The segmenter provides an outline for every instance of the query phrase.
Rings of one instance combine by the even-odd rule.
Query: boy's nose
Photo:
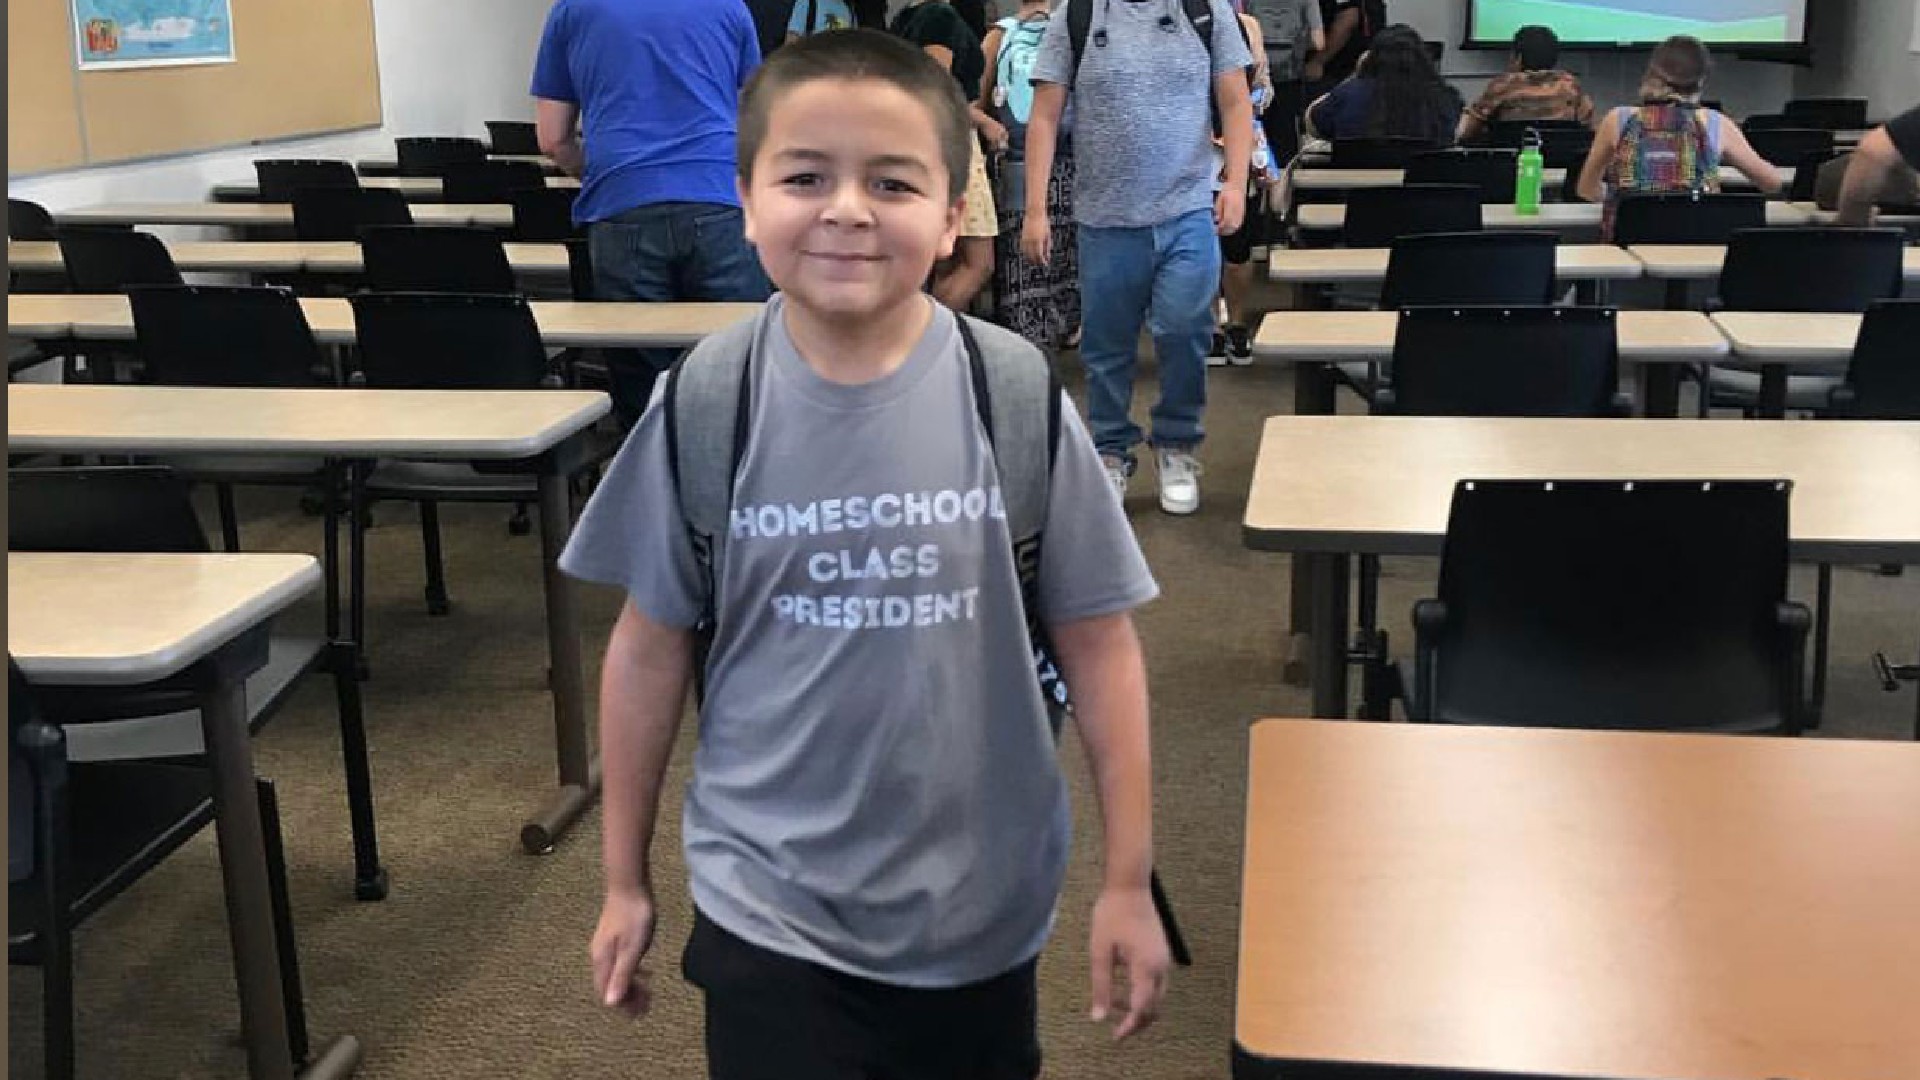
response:
[[[824,216],[828,223],[845,226],[871,225],[873,218],[870,202],[862,184],[837,184],[833,195],[828,201]]]

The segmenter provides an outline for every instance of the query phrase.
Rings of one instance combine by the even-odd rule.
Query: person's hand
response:
[[[1323,80],[1325,72],[1324,62],[1318,56],[1307,60],[1304,65],[1304,80],[1309,83],[1317,83]]]
[[[1214,210],[1214,220],[1217,235],[1228,236],[1238,231],[1244,219],[1246,194],[1244,185],[1228,181],[1216,195]]]
[[[1117,1014],[1113,1034],[1115,1041],[1123,1040],[1149,1026],[1157,1018],[1166,990],[1171,962],[1167,940],[1148,888],[1104,888],[1094,906],[1090,946],[1092,1003],[1090,1018],[1098,1024]]]
[[[991,116],[981,118],[977,126],[979,133],[989,149],[995,152],[1004,152],[1008,149],[1010,142],[1009,132],[1001,122]]]
[[[1043,265],[1049,263],[1051,251],[1051,227],[1049,217],[1044,211],[1039,213],[1028,211],[1025,216],[1020,241],[1021,251],[1028,260]]]
[[[590,947],[596,999],[605,1006],[618,1009],[634,1020],[644,1016],[652,1003],[647,973],[639,967],[652,944],[656,914],[652,897],[645,888],[628,890],[609,889]]]

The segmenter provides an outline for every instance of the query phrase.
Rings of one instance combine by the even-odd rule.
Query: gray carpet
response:
[[[360,1075],[372,1080],[476,1076],[681,1078],[703,1075],[698,1000],[677,976],[689,915],[678,845],[678,804],[689,758],[688,726],[674,762],[655,856],[662,921],[652,963],[658,995],[655,1014],[637,1025],[604,1013],[589,1000],[586,946],[599,902],[597,812],[549,857],[522,855],[516,829],[553,778],[537,539],[508,537],[502,507],[444,510],[453,614],[441,620],[425,616],[414,515],[402,506],[381,506],[371,543],[371,681],[365,688],[384,853],[395,889],[380,905],[354,902],[330,688],[315,680],[257,742],[258,768],[280,785],[311,1025],[319,1039],[350,1031],[368,1048]],[[1279,683],[1288,560],[1243,549],[1239,524],[1261,417],[1291,408],[1288,372],[1258,366],[1212,371],[1204,509],[1191,519],[1167,519],[1154,505],[1149,471],[1138,477],[1128,505],[1165,596],[1139,615],[1152,677],[1159,866],[1196,955],[1196,967],[1176,973],[1162,1022],[1120,1049],[1087,1021],[1086,919],[1097,882],[1098,826],[1080,748],[1070,737],[1062,750],[1076,798],[1078,836],[1056,936],[1041,967],[1043,1039],[1053,1080],[1122,1076],[1174,1080],[1226,1077],[1233,1008],[1246,725],[1259,717],[1305,714],[1305,691]],[[191,845],[84,927],[77,945],[83,1077],[234,1077],[243,1075],[215,851],[209,834]],[[1912,722],[1913,694],[1880,694],[1866,660],[1876,647],[1911,654],[1920,637],[1920,573],[1888,579],[1854,567],[1838,571],[1828,737],[1898,738]],[[318,551],[318,527],[284,493],[254,492],[243,499],[251,548]],[[9,977],[10,1077],[38,1075],[38,972],[14,968]],[[1432,588],[1433,562],[1388,560],[1382,600],[1403,643],[1409,604]],[[595,590],[586,597],[586,637],[595,661],[618,599]],[[1796,574],[1799,593],[1810,597],[1811,574]]]

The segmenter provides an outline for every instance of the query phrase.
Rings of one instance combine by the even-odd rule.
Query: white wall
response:
[[[252,179],[255,157],[391,157],[395,135],[485,135],[484,120],[533,118],[528,90],[534,53],[549,4],[537,0],[373,0],[384,123],[379,129],[328,137],[280,141],[124,165],[90,167],[8,182],[9,195],[39,202],[53,211],[106,200],[205,200],[213,183]]]
[[[1920,31],[1920,3],[1915,0],[1818,0],[1812,33],[1816,56],[1816,67],[1801,74],[1795,84],[1798,96],[1844,96],[1868,98],[1873,118],[1885,119],[1920,103],[1920,53],[1912,50]]]

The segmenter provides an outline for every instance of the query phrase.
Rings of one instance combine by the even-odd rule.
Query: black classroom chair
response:
[[[291,197],[296,238],[307,241],[358,241],[362,230],[371,226],[404,226],[414,224],[411,208],[403,193],[395,189],[379,187],[359,188],[296,188]]]
[[[391,291],[512,294],[518,289],[498,231],[482,228],[425,226],[379,226],[362,229],[360,234],[366,279],[373,290]]]
[[[1443,145],[1426,139],[1381,137],[1379,138],[1332,139],[1330,166],[1336,168],[1405,168],[1413,157],[1420,153],[1442,149]]]
[[[543,183],[510,191],[507,200],[512,208],[511,240],[531,242],[562,242],[585,237],[585,230],[574,222],[572,213],[579,189],[547,186]]]
[[[1766,197],[1749,193],[1719,193],[1681,192],[1677,193],[1638,193],[1623,195],[1617,206],[1613,242],[1622,246],[1641,244],[1728,244],[1736,230],[1766,227]]]
[[[58,229],[57,236],[69,280],[75,292],[86,294],[121,293],[134,286],[182,284],[182,278],[165,244],[152,234],[126,228],[81,226]]]
[[[442,198],[448,203],[507,203],[517,191],[547,188],[546,174],[541,166],[533,162],[517,161],[485,160],[450,164],[442,170]]]
[[[1869,103],[1865,98],[1840,97],[1836,98],[1807,98],[1788,100],[1782,114],[1787,121],[1799,127],[1832,130],[1854,130],[1867,128]]]
[[[1832,130],[1800,128],[1761,128],[1746,131],[1746,135],[1755,152],[1766,161],[1777,166],[1797,166],[1799,162],[1811,155],[1829,152],[1834,149],[1834,139]]]
[[[1476,231],[1482,228],[1480,190],[1470,185],[1404,185],[1396,187],[1362,188],[1348,192],[1342,235],[1344,245],[1350,247],[1386,247],[1401,236],[1424,233],[1452,233]]]
[[[42,205],[26,200],[9,198],[7,202],[7,234],[9,240],[32,241],[50,241],[58,239],[54,220],[51,215]]]
[[[1510,203],[1514,202],[1517,177],[1517,151],[1503,148],[1453,148],[1415,154],[1405,169],[1404,183],[1410,185],[1444,185],[1467,184],[1478,188],[1482,203]]]
[[[302,189],[321,188],[359,188],[359,178],[352,163],[344,160],[310,159],[261,159],[254,162],[259,198],[261,202],[291,203],[294,192]]]
[[[1875,301],[1864,314],[1852,357],[1841,385],[1834,388],[1830,400],[1830,414],[1837,417],[1863,419],[1920,420],[1920,345],[1920,299]]]
[[[485,122],[489,135],[489,151],[496,155],[522,155],[531,156],[541,154],[535,122],[490,120]]]
[[[1796,735],[1802,730],[1801,680],[1810,613],[1787,598],[1789,482],[1781,481],[1464,480],[1456,485],[1441,560],[1438,596],[1415,604],[1416,666],[1411,716],[1416,722]]]
[[[395,139],[398,175],[409,177],[440,177],[447,166],[487,160],[486,144],[477,139],[462,137],[400,137]]]

